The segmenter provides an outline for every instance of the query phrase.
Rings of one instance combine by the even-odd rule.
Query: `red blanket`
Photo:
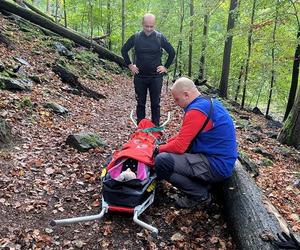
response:
[[[154,148],[158,139],[162,136],[162,132],[149,129],[150,128],[154,128],[155,126],[151,121],[147,119],[143,119],[139,124],[137,130],[130,136],[130,140],[126,143],[125,143],[121,149],[116,151],[113,153],[111,162],[108,164],[107,169],[108,170],[114,166],[118,162],[124,158],[131,158],[144,163],[149,166],[154,166],[154,160],[152,156]]]

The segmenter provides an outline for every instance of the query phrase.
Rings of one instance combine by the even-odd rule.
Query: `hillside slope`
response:
[[[0,62],[6,70],[0,74],[12,77],[31,79],[32,91],[16,91],[0,90],[0,115],[11,127],[14,140],[12,145],[0,151],[0,219],[1,223],[0,246],[28,249],[72,249],[76,248],[89,249],[146,249],[175,249],[179,248],[204,249],[235,249],[222,214],[222,206],[214,202],[209,209],[193,211],[184,211],[175,209],[172,202],[172,194],[178,192],[166,184],[158,194],[158,202],[145,212],[143,219],[157,226],[161,232],[155,240],[147,232],[132,222],[131,218],[119,216],[107,216],[102,222],[90,222],[52,228],[48,222],[53,219],[99,213],[101,197],[100,166],[111,151],[121,146],[135,129],[129,118],[130,110],[135,108],[135,100],[131,78],[114,65],[108,62],[99,60],[97,56],[80,47],[72,47],[72,43],[64,39],[46,36],[39,30],[20,21],[10,20],[0,15],[1,32],[13,42],[11,48],[0,42]],[[258,165],[260,174],[256,179],[259,185],[284,216],[294,231],[300,232],[300,191],[295,182],[299,180],[300,162],[299,152],[279,144],[272,138],[281,128],[260,116],[228,106],[235,118],[238,130],[239,150],[248,154],[253,162]],[[52,65],[57,62],[66,65],[77,75],[82,84],[104,95],[105,99],[96,100],[83,95],[78,95],[52,71]],[[66,138],[71,134],[81,132],[94,132],[107,142],[108,147],[100,147],[84,152],[79,152],[66,144]],[[169,109],[175,110],[165,133],[166,137],[173,134],[180,125],[182,111],[175,107],[169,92],[164,87],[162,99],[162,112],[164,120]],[[54,102],[68,109],[68,114],[57,114],[43,105],[48,102]],[[74,55],[69,58],[58,53],[55,47],[57,41],[69,48]],[[262,149],[271,155],[262,155]],[[258,139],[248,140],[255,134]]]

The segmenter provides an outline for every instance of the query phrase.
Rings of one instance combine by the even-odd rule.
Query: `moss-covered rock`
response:
[[[93,62],[93,63],[97,63],[99,60],[98,56],[97,54],[85,49],[82,50],[76,54],[76,59],[78,59],[79,60],[87,63],[90,64]]]
[[[31,91],[32,83],[30,80],[22,79],[16,79],[5,77],[0,76],[0,85],[3,86],[4,89],[14,91]]]
[[[91,133],[81,133],[77,134],[69,135],[66,141],[67,144],[76,149],[82,152],[87,151],[92,148],[99,147],[106,147],[107,145],[107,143],[100,138],[97,134]]]
[[[55,113],[61,114],[65,114],[68,113],[68,109],[67,109],[64,107],[54,102],[47,102],[49,103],[45,103],[43,106],[46,108],[52,109]]]
[[[64,56],[68,59],[70,60],[74,60],[75,56],[71,51],[70,49],[69,49],[61,43],[59,42],[54,42],[53,45],[55,49],[60,55]]]

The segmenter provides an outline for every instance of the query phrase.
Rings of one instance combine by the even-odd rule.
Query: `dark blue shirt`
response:
[[[175,55],[175,51],[171,44],[167,40],[165,36],[161,34],[160,39],[154,30],[148,37],[142,30],[136,39],[135,34],[131,36],[123,46],[121,52],[126,64],[128,65],[132,63],[129,57],[128,52],[131,48],[135,47],[136,65],[139,69],[139,73],[138,76],[158,76],[157,69],[158,66],[162,65],[162,60],[161,62],[162,54],[162,47],[168,54],[167,62],[163,65],[167,68],[170,66],[174,59]]]

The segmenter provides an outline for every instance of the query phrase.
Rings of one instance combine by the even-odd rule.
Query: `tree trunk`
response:
[[[174,66],[174,70],[173,79],[176,79],[177,77],[177,68],[179,72],[179,74],[178,72],[179,78],[182,74],[182,33],[183,29],[184,13],[184,0],[181,0],[180,17],[180,37],[178,41],[178,45],[177,45],[175,61]]]
[[[55,22],[58,23],[59,22],[58,19],[58,14],[59,4],[59,0],[56,0],[55,9]]]
[[[244,66],[242,65],[240,69],[240,71],[238,79],[238,83],[236,91],[234,100],[235,100],[236,103],[237,101],[240,89],[242,78],[242,77],[244,74]]]
[[[257,186],[253,180],[245,170],[239,161],[237,161],[233,176],[223,184],[221,194],[224,201],[224,209],[229,227],[232,231],[232,235],[238,249],[249,250],[259,250],[263,249],[265,250],[278,249],[269,242],[263,240],[264,238],[269,239],[268,234],[275,236],[283,231],[288,232],[287,224]]]
[[[284,117],[284,121],[286,120],[292,108],[294,103],[298,85],[299,71],[300,52],[300,44],[298,44],[296,49],[295,52],[293,66],[292,77],[291,84],[288,101]],[[300,38],[300,25],[299,28],[297,38],[298,41]]]
[[[85,15],[82,14],[81,16],[80,25],[80,32],[83,33],[84,33],[84,23]],[[86,6],[85,4],[83,13],[87,12],[86,11]]]
[[[94,52],[98,53],[101,58],[109,60],[115,62],[121,66],[126,66],[123,58],[117,55],[103,47],[97,44],[96,42],[88,40],[75,32],[65,28],[52,22],[45,18],[37,14],[18,6],[4,0],[0,0],[0,8],[24,18],[25,19],[30,21],[54,32],[79,44],[87,48],[92,48]]]
[[[246,90],[248,77],[249,65],[251,55],[252,47],[252,41],[253,27],[254,19],[256,4],[256,0],[253,0],[253,5],[252,10],[251,21],[249,30],[248,35],[248,51],[246,61],[245,69],[245,73],[243,89],[242,99],[241,104],[241,108],[244,108],[246,96]]]
[[[189,42],[189,48],[188,65],[188,76],[191,77],[192,75],[192,61],[193,53],[192,55],[193,44],[193,40],[194,22],[193,23],[194,15],[194,1],[192,0],[190,0],[190,25]]]
[[[106,34],[109,34],[108,41],[108,49],[111,50],[112,48],[111,35],[111,0],[107,0],[107,29]]]
[[[292,79],[291,84],[288,101],[284,117],[284,121],[286,120],[292,108],[294,103],[298,85],[299,70],[300,50],[300,46],[299,41],[295,51],[294,58],[292,75]],[[297,39],[298,42],[300,38],[300,22],[298,16],[297,10],[293,1],[291,1],[293,5],[298,26]]]
[[[220,96],[226,98],[227,98],[228,78],[229,77],[230,61],[231,53],[232,41],[233,35],[232,37],[231,31],[234,27],[235,23],[234,13],[236,9],[238,4],[238,0],[231,0],[230,5],[228,20],[227,27],[227,36],[225,42],[223,57],[222,73],[219,87],[220,91]]]
[[[64,14],[64,25],[67,29],[67,15],[66,4],[66,0],[63,0],[63,4]]]
[[[298,93],[297,98],[289,115],[284,124],[284,126],[279,135],[278,139],[281,143],[293,146],[298,149],[300,149],[300,89],[298,89]]]
[[[46,3],[46,13],[49,13],[50,9],[50,0],[47,0]]]
[[[198,78],[199,82],[202,82],[206,77],[206,68],[205,64],[206,58],[206,51],[208,36],[209,17],[209,15],[207,12],[208,11],[206,8],[206,13],[204,15],[204,19],[202,37],[201,54],[200,58],[199,69],[199,74]]]
[[[31,10],[44,17],[52,21],[54,21],[54,19],[41,11],[39,9],[34,6],[30,4],[26,1],[23,1],[23,4],[25,5],[20,5],[21,7],[25,7],[25,6]],[[17,3],[18,3],[17,0],[14,1]]]
[[[100,14],[100,26],[102,30],[102,33],[101,34],[104,33],[103,30],[103,13],[102,0],[99,0],[99,4]],[[98,33],[100,34],[100,32]]]
[[[276,11],[274,25],[272,37],[273,41],[272,52],[271,50],[272,58],[272,62],[271,79],[270,86],[269,95],[266,112],[266,118],[269,114],[269,111],[272,97],[272,93],[274,85],[275,79],[275,69],[274,71],[275,65],[275,50],[276,34],[277,24],[278,16],[279,0],[277,0],[276,7]]]
[[[90,40],[92,43],[94,30],[93,19],[93,5],[92,1],[89,1],[89,13],[88,11],[89,15],[87,16],[89,16],[90,32]]]
[[[122,42],[122,46],[124,45],[125,41],[125,0],[122,0],[122,15],[121,13],[122,17],[122,38],[121,36]]]

